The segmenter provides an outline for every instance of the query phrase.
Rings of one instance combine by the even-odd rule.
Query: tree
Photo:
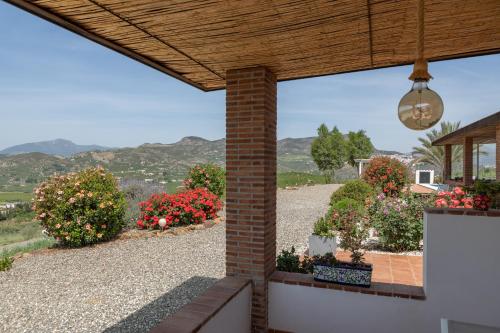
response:
[[[374,146],[364,130],[360,130],[357,132],[349,132],[347,136],[347,161],[352,167],[356,166],[355,159],[365,159],[370,157],[374,150]]]
[[[418,139],[422,146],[418,147],[413,147],[413,154],[417,155],[417,162],[426,163],[434,166],[443,172],[444,168],[444,146],[432,146],[432,142],[448,134],[457,130],[460,126],[460,122],[453,123],[444,121],[440,123],[440,131],[434,129],[426,133],[426,137]],[[463,145],[453,145],[451,157],[452,163],[462,161],[463,155]],[[488,153],[480,151],[480,154],[485,155]],[[474,151],[476,151],[476,147],[474,147]]]
[[[313,140],[311,147],[311,154],[318,167],[324,174],[327,181],[332,182],[335,170],[342,168],[346,159],[346,143],[341,132],[335,126],[331,132],[326,125],[322,124],[318,129],[318,137]]]

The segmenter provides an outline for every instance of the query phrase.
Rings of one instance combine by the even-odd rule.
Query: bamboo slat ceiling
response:
[[[241,1],[221,0],[194,1],[182,0],[157,1],[152,0],[6,0],[17,6],[204,90],[217,90],[225,87],[225,72],[230,69],[264,65],[274,71],[280,81],[292,79],[386,67],[413,63],[415,48],[416,1],[412,0],[248,0]],[[432,60],[450,59],[474,55],[498,53],[500,49],[500,0],[426,0],[426,28],[425,32],[426,56]]]
[[[463,145],[464,143],[465,137],[473,137],[473,144],[487,144],[496,143],[496,129],[500,124],[500,112],[495,113],[468,125],[438,139],[431,143],[434,146],[440,146],[449,144],[452,145]]]

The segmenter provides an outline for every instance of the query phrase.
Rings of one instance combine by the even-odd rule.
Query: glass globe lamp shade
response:
[[[163,229],[166,225],[166,220],[165,218],[161,218],[160,220],[159,218],[159,226]]]
[[[398,115],[401,122],[407,127],[414,130],[425,130],[435,125],[442,118],[444,107],[441,97],[435,92],[428,88],[427,81],[423,80],[416,80],[411,89],[401,100],[398,107]]]

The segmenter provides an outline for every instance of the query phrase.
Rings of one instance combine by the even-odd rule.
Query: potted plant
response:
[[[333,253],[335,256],[336,248],[336,236],[333,230],[333,226],[327,217],[320,217],[316,222],[314,226],[313,234],[309,238],[309,256],[322,256],[328,253]]]
[[[363,263],[362,242],[368,237],[368,230],[367,221],[360,210],[353,210],[340,212],[338,217],[342,227],[339,232],[341,239],[340,244],[342,248],[351,252],[351,262],[344,262],[336,260],[332,254],[325,255],[316,259],[313,264],[313,276],[315,280],[366,287],[371,286],[372,265]]]

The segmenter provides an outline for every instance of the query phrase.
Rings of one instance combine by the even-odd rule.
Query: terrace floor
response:
[[[417,299],[425,299],[425,295],[423,289],[423,256],[396,255],[381,253],[366,253],[364,257],[365,262],[373,264],[372,283],[370,288],[358,287],[335,284],[315,281],[311,274],[306,274],[282,272],[275,272],[272,276],[271,281],[275,282],[298,285],[339,290],[384,296],[399,297]],[[340,260],[350,261],[349,252],[341,251],[337,251],[336,258]]]

